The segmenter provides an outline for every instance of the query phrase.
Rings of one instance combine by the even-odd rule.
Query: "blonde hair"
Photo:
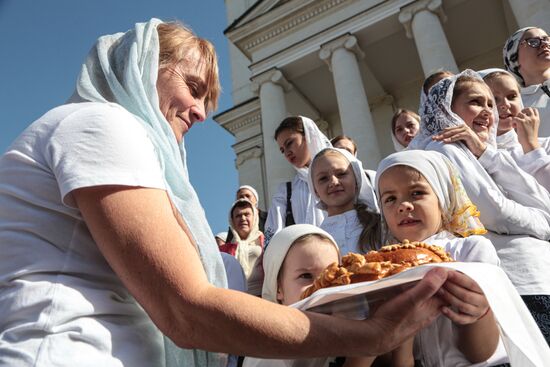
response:
[[[207,113],[214,111],[217,107],[221,88],[219,80],[217,58],[214,47],[209,41],[199,37],[183,24],[179,22],[166,22],[158,25],[157,30],[159,37],[159,70],[182,63],[189,62],[192,51],[198,51],[200,58],[199,66],[205,68],[206,82],[205,108]]]

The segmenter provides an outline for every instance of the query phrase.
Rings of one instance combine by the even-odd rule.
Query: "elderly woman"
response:
[[[25,130],[0,159],[0,355],[0,366],[31,366],[219,366],[218,352],[265,357],[288,358],[339,355],[378,355],[395,347],[436,317],[443,302],[435,295],[448,275],[443,269],[431,272],[418,285],[381,306],[369,321],[360,322],[300,311],[263,301],[256,297],[225,289],[226,282],[221,257],[187,173],[183,136],[195,122],[201,121],[216,105],[219,90],[216,57],[211,45],[178,24],[167,24],[154,19],[127,32],[101,37],[92,49],[78,79],[72,103],[52,109]]]
[[[247,280],[247,288],[249,293],[260,297],[263,280],[263,272],[260,258],[263,251],[264,237],[258,226],[259,221],[257,209],[253,203],[246,199],[239,199],[235,201],[230,210],[229,215],[230,230],[232,234],[232,238],[231,242],[227,241],[224,245],[220,246],[220,251],[228,253],[236,257],[243,269]]]

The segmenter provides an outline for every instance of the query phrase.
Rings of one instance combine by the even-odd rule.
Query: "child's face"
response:
[[[379,182],[379,189],[384,217],[390,231],[395,238],[401,242],[405,239],[412,241],[421,241],[439,232],[442,226],[442,216],[437,197],[430,185],[418,171],[406,166],[396,166],[390,168],[381,175]]]
[[[481,141],[486,142],[489,138],[489,133],[490,129],[494,123],[494,117],[492,112],[493,104],[493,97],[491,91],[485,83],[479,82],[467,82],[468,84],[461,93],[455,96],[451,107],[452,111],[462,118],[466,124],[477,134]]]
[[[487,82],[494,96],[499,116],[499,120],[497,128],[497,134],[501,135],[513,128],[513,119],[521,110],[521,95],[517,83],[513,77],[509,75],[500,75],[494,78],[493,78]]]
[[[311,159],[311,157],[307,145],[305,137],[300,133],[289,129],[285,129],[279,133],[276,140],[279,146],[281,152],[285,157],[286,160],[294,166],[298,168],[302,168],[308,165]]]
[[[338,215],[354,208],[356,192],[356,181],[351,164],[342,154],[336,153],[328,153],[316,159],[313,169],[312,175],[315,191],[322,201],[327,207],[327,213],[330,215]]]
[[[334,245],[328,240],[313,237],[292,245],[286,256],[280,271],[280,275],[278,283],[277,300],[285,305],[289,305],[299,301],[300,297],[304,290],[312,284],[314,280],[328,265],[339,261],[338,257],[338,253]]]
[[[403,113],[395,120],[395,125],[394,134],[399,143],[405,147],[407,147],[412,139],[415,137],[418,132],[419,128],[419,123],[417,120],[407,113]]]

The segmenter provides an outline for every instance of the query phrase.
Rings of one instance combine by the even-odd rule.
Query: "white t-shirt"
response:
[[[0,159],[0,285],[0,366],[164,366],[164,347],[162,335],[107,263],[93,240],[71,195],[74,189],[103,185],[122,185],[166,189],[155,150],[144,129],[131,114],[116,104],[81,103],[60,106],[48,112],[24,131]]]
[[[338,215],[326,217],[320,227],[333,236],[340,249],[340,253],[344,256],[350,252],[357,253],[364,253],[364,252],[359,245],[359,240],[363,227],[359,220],[356,210],[350,210],[346,212]]]
[[[457,334],[456,327],[446,316],[440,316],[431,324],[419,332],[415,338],[415,359],[420,359],[425,367],[452,366],[490,366],[507,362],[507,356],[502,341],[492,357],[486,362],[475,364],[469,362],[457,347]],[[499,265],[499,260],[494,247],[488,239],[475,235],[464,238],[456,237],[449,232],[443,231],[423,241],[429,244],[443,247],[456,261],[469,262],[478,262]]]

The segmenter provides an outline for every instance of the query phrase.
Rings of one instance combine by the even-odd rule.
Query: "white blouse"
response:
[[[307,181],[301,178],[299,174],[296,174],[292,181],[292,186],[291,201],[293,217],[296,224],[310,224],[320,226],[326,216],[326,212],[316,207],[308,186]],[[265,245],[267,246],[272,236],[285,227],[286,210],[287,202],[287,197],[286,182],[282,182],[278,187],[277,192],[273,195],[271,205],[269,209],[265,225]]]
[[[326,217],[320,227],[333,236],[340,249],[340,253],[344,256],[350,252],[357,253],[364,253],[359,244],[359,240],[363,227],[358,218],[357,211],[353,209],[341,214]]]
[[[542,137],[550,137],[550,98],[542,89],[539,85],[534,85],[522,88],[521,89],[521,94],[524,106],[527,107],[536,107],[539,112],[540,119],[539,136]],[[543,84],[550,85],[550,80],[548,80]]]
[[[540,138],[539,141],[540,147],[525,154],[518,140],[517,133],[513,130],[512,130],[502,135],[497,137],[498,148],[507,151],[517,163],[520,168],[534,177],[541,186],[550,191],[550,156],[547,150],[550,149],[550,138]]]

